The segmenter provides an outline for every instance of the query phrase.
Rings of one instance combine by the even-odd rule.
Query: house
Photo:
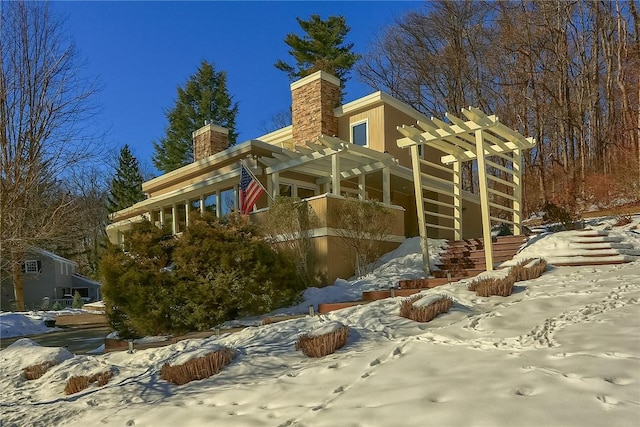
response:
[[[101,299],[100,284],[76,273],[78,265],[72,261],[48,251],[38,248],[31,248],[27,253],[22,269],[25,308],[30,309],[41,309],[52,308],[56,303],[64,307],[71,306],[76,290],[86,302],[97,301]],[[1,310],[6,311],[12,311],[15,307],[13,284],[9,278],[3,277],[1,289]]]
[[[409,126],[432,121],[408,105],[382,92],[377,92],[340,106],[341,93],[340,80],[324,72],[318,71],[291,84],[292,125],[229,147],[226,129],[210,123],[194,132],[194,162],[143,183],[142,188],[149,198],[113,214],[107,232],[110,242],[122,244],[125,233],[134,222],[147,219],[158,225],[170,224],[173,232],[178,235],[189,225],[190,212],[208,210],[220,216],[238,208],[238,189],[242,160],[272,196],[284,195],[306,200],[319,218],[321,224],[312,232],[319,268],[329,284],[339,277],[350,277],[354,272],[355,259],[343,255],[348,253],[336,233],[337,221],[334,209],[347,197],[379,200],[393,215],[392,231],[382,243],[385,250],[393,250],[404,238],[419,235],[440,238],[478,237],[484,232],[481,196],[462,190],[460,183],[459,162],[476,158],[467,145],[461,148],[453,143],[460,135],[454,135],[447,141],[435,140],[430,131]],[[264,193],[257,201],[253,217],[268,208],[271,199]],[[442,164],[441,159],[453,159],[451,164]]]

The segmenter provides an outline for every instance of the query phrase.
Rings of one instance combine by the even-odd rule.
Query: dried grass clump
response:
[[[545,270],[546,270],[547,264],[546,260],[539,258],[534,258],[532,259],[527,259],[519,262],[516,266],[512,267],[509,274],[513,276],[515,281],[531,280],[540,277]]]
[[[173,383],[177,385],[182,385],[190,382],[196,380],[206,379],[220,372],[224,366],[229,365],[236,355],[235,349],[225,347],[220,350],[213,352],[201,357],[190,360],[184,364],[173,366],[166,364],[161,368],[160,377],[165,380]]]
[[[342,347],[346,344],[349,333],[349,326],[344,326],[333,332],[321,335],[315,336],[308,334],[300,335],[296,344],[296,350],[301,350],[307,357],[322,357],[333,353],[338,349]]]
[[[632,218],[631,215],[620,215],[615,218],[616,220],[614,226],[618,226],[618,227],[630,224],[632,222]]]
[[[45,374],[47,370],[57,363],[54,361],[47,361],[42,363],[30,366],[23,368],[23,373],[26,380],[33,380],[37,379],[41,377]]]
[[[468,290],[475,291],[478,296],[487,297],[496,295],[505,297],[510,296],[513,290],[514,281],[514,276],[511,274],[503,278],[486,278],[477,280],[473,282],[468,286]]]
[[[423,297],[418,295],[406,299],[402,301],[400,311],[400,316],[415,321],[423,323],[429,322],[438,315],[449,311],[453,303],[451,299],[445,296],[424,307],[416,307],[412,304]]]
[[[87,388],[90,384],[95,383],[99,386],[103,386],[107,384],[112,376],[112,371],[105,371],[100,373],[94,374],[90,376],[76,376],[72,377],[68,380],[64,390],[67,395],[74,394],[79,392]]]

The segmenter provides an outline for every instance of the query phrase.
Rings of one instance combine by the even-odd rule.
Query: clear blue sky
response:
[[[240,106],[237,121],[238,140],[243,141],[259,136],[271,117],[290,106],[289,80],[284,73],[272,66],[278,59],[293,62],[287,52],[288,47],[283,41],[287,33],[294,32],[303,35],[295,16],[305,19],[316,12],[323,18],[333,15],[344,15],[351,29],[347,42],[354,42],[354,52],[362,53],[367,50],[369,42],[380,30],[408,11],[423,8],[424,3],[416,1],[318,1],[296,2],[249,1],[221,2],[156,2],[55,2],[52,9],[66,20],[65,28],[73,38],[86,65],[83,72],[99,79],[102,89],[97,100],[102,108],[98,124],[107,134],[107,143],[119,147],[128,144],[145,168],[151,168],[152,142],[162,137],[167,123],[165,113],[174,103],[177,87],[194,74],[202,59],[213,63],[217,70],[227,71],[229,91]],[[346,102],[373,92],[353,74],[346,86]]]

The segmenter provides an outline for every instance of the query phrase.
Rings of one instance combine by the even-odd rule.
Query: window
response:
[[[367,121],[353,124],[351,128],[351,142],[356,145],[363,146],[368,146],[368,138],[367,125]]]
[[[304,199],[309,198],[315,196],[315,190],[313,189],[302,187],[297,187],[297,197],[301,199]]]
[[[292,185],[288,184],[280,184],[279,189],[279,195],[281,196],[292,197]]]
[[[28,274],[35,274],[40,273],[41,269],[41,262],[36,260],[27,260],[24,262],[24,266],[23,271]]]
[[[217,215],[217,194],[215,193],[211,193],[213,194],[206,195],[204,199],[204,208],[205,212],[208,212]]]
[[[225,189],[220,191],[220,208],[221,216],[224,216],[232,212],[236,207],[236,193],[233,188],[229,189]]]

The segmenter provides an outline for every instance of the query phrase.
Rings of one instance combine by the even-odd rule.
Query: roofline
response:
[[[337,118],[348,114],[352,114],[358,111],[373,107],[375,104],[380,103],[386,104],[418,120],[424,120],[429,118],[409,105],[382,91],[378,91],[371,94],[355,100],[334,109],[334,114]]]
[[[201,168],[214,165],[224,158],[230,158],[242,154],[243,151],[250,151],[252,146],[273,150],[278,150],[281,154],[281,148],[256,139],[253,139],[231,146],[224,150],[202,159],[191,163],[175,170],[164,174],[142,183],[142,188],[143,192],[149,192],[148,190],[155,186],[165,184],[176,178],[183,177],[185,174],[194,173],[201,169]]]

